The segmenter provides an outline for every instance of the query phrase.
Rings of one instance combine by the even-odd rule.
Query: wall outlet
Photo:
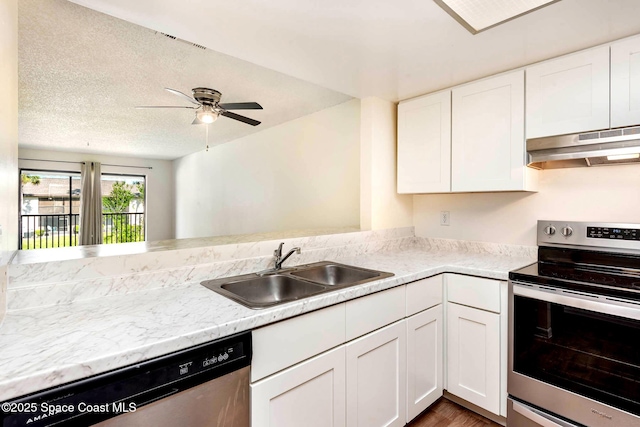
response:
[[[443,226],[449,226],[450,224],[450,212],[448,211],[441,211],[440,214],[440,225]]]

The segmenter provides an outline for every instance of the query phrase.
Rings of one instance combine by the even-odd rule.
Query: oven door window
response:
[[[515,295],[514,300],[514,371],[519,373],[635,414],[640,416],[640,321],[565,306]]]

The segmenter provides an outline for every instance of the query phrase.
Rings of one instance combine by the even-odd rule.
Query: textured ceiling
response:
[[[191,88],[202,86],[222,91],[222,102],[257,101],[265,110],[237,112],[261,121],[261,125],[254,127],[222,117],[209,128],[210,145],[223,143],[346,101],[348,96],[227,55],[168,38],[162,34],[63,0],[19,0],[19,147],[167,159],[174,159],[205,148],[205,126],[191,126],[195,112],[188,110],[135,110],[136,105],[190,105],[162,89],[167,86],[191,94]]]
[[[390,100],[404,99],[606,42],[640,32],[640,0],[563,0],[473,36],[432,0],[270,0],[71,0],[132,22],[175,35],[225,53],[356,97],[377,96]]]

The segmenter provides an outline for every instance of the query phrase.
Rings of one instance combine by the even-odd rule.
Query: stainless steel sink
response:
[[[200,283],[204,286],[222,295],[248,307],[254,309],[264,308],[360,284],[393,276],[392,273],[366,269],[326,261],[275,271],[266,275],[250,274],[207,281]]]
[[[223,284],[219,288],[254,306],[268,306],[312,295],[323,291],[324,287],[288,276],[277,274],[266,276],[255,276],[249,279]]]
[[[352,285],[356,283],[362,283],[374,279],[379,278],[383,272],[363,269],[336,264],[326,264],[290,272],[291,275],[325,285],[330,286],[337,286]]]

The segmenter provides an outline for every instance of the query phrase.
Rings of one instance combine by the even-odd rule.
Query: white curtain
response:
[[[102,205],[101,182],[101,168],[99,162],[85,162],[82,167],[81,174],[81,196],[80,219],[80,245],[89,245],[100,244],[103,242],[102,229]]]

